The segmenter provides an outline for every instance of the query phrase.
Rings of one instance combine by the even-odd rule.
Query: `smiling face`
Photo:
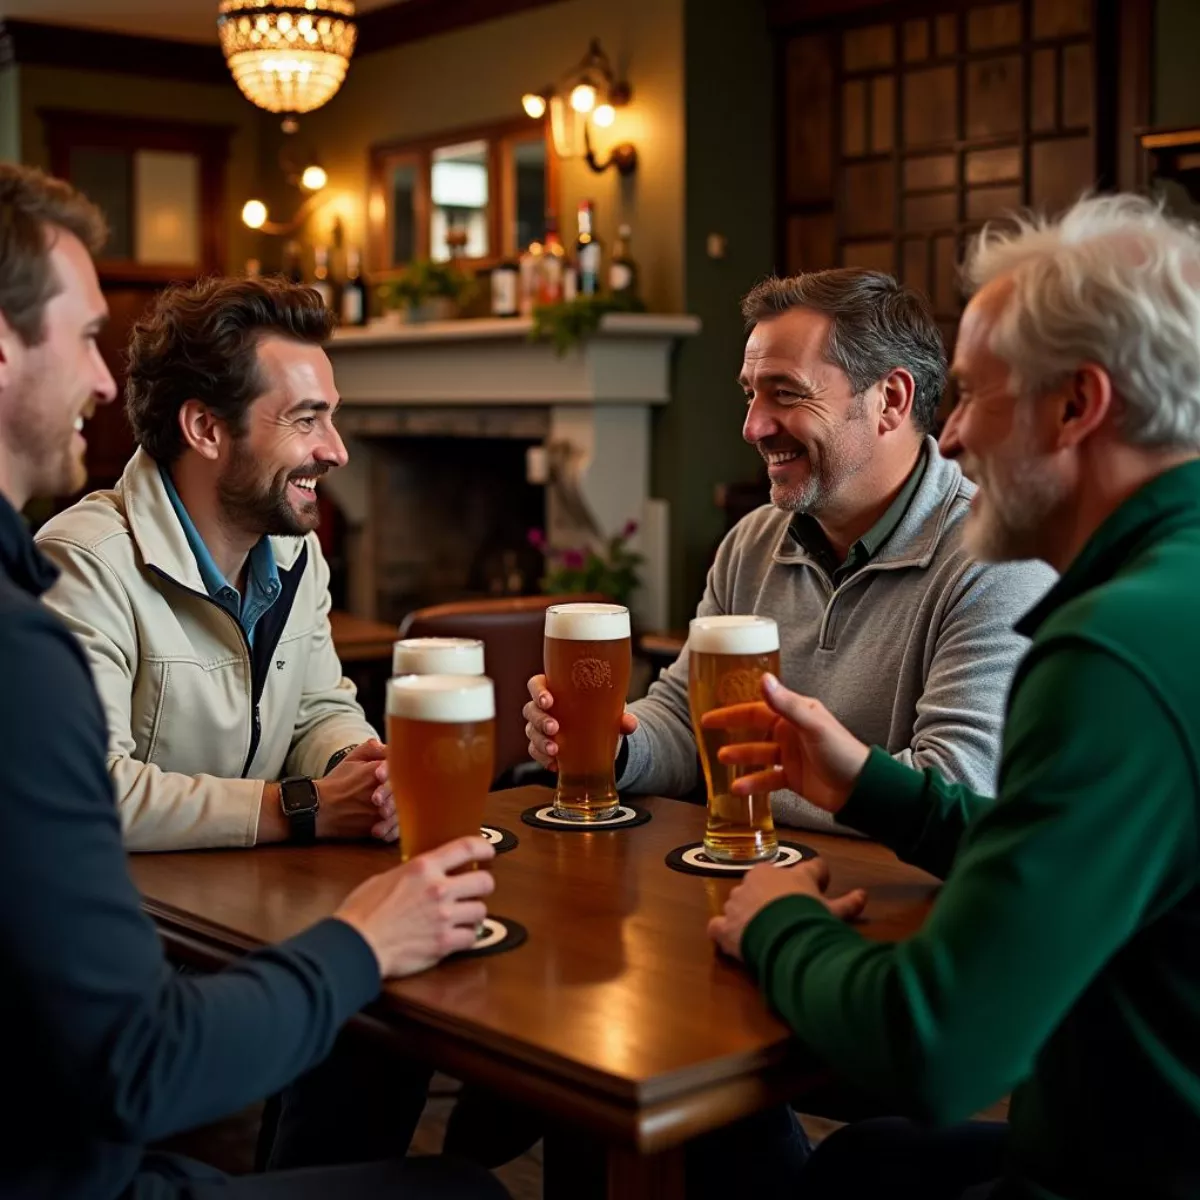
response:
[[[41,341],[28,347],[0,317],[0,438],[9,459],[12,485],[19,501],[35,496],[67,496],[80,490],[86,482],[84,424],[98,405],[111,402],[116,396],[115,383],[99,352],[96,339],[107,318],[107,308],[88,249],[75,235],[61,229],[51,229],[50,261],[59,291],[45,304]]]
[[[748,405],[742,436],[756,447],[768,465],[772,503],[783,509],[818,516],[845,499],[855,479],[872,462],[877,438],[875,424],[869,415],[876,386],[856,396],[844,370],[824,358],[832,319],[811,309],[795,308],[756,324],[747,341],[740,380]]]
[[[339,402],[329,359],[321,347],[276,335],[262,338],[257,349],[258,371],[266,389],[249,405],[242,434],[226,444],[217,486],[221,510],[229,523],[252,536],[273,535],[301,536],[316,528],[319,518],[316,490],[317,480],[331,469],[345,464],[348,455],[332,421]]]

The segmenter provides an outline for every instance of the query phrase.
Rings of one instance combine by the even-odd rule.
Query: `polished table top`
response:
[[[654,814],[651,823],[621,831],[561,832],[531,828],[519,821],[522,809],[550,801],[546,789],[529,787],[491,795],[486,820],[517,833],[519,847],[497,857],[491,911],[520,921],[530,931],[526,944],[505,954],[449,962],[423,974],[389,984],[369,1014],[402,1044],[444,1069],[495,1086],[644,1152],[657,1151],[785,1097],[797,1096],[821,1074],[797,1047],[740,966],[720,956],[706,936],[706,925],[736,881],[677,873],[663,864],[669,850],[702,837],[705,813],[701,807],[667,799],[638,798]],[[131,871],[171,949],[195,961],[216,964],[255,946],[286,938],[329,914],[358,881],[397,862],[395,848],[357,844],[132,855]],[[870,842],[793,832],[828,858],[834,892],[865,885],[871,896],[862,931],[869,938],[896,939],[920,926],[937,882]]]

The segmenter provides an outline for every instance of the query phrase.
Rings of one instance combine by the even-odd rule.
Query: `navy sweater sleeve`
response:
[[[0,657],[7,679],[0,691],[0,728],[4,749],[0,770],[0,962],[8,993],[0,1008],[8,1034],[21,1027],[40,1055],[29,1068],[32,1088],[56,1089],[60,1111],[71,1111],[74,1136],[92,1145],[74,1147],[83,1160],[103,1156],[101,1143],[138,1145],[216,1118],[282,1086],[326,1055],[342,1022],[379,993],[379,974],[372,952],[353,928],[332,918],[211,978],[182,977],[170,968],[128,873],[118,820],[105,767],[105,724],[80,648],[50,614],[32,605],[4,611],[0,627]]]

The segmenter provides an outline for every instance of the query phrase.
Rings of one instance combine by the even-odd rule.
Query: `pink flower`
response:
[[[633,536],[637,531],[639,527],[637,520],[630,519],[625,525],[622,530],[621,536],[622,540],[626,540]]]
[[[568,569],[579,569],[583,567],[584,563],[584,554],[579,550],[573,549],[563,551],[562,556],[562,562],[564,567]]]
[[[539,551],[544,552],[547,546],[546,538],[544,533],[541,529],[535,528],[530,528],[527,532],[527,541],[530,546]]]

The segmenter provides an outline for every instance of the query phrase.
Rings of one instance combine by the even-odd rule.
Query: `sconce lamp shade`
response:
[[[356,42],[355,8],[352,0],[221,0],[217,22],[221,48],[234,79],[243,94],[257,106],[271,112],[306,113],[322,106],[339,90]]]
[[[544,96],[537,93],[525,93],[522,98],[522,105],[527,115],[533,119],[540,119],[545,115],[547,104]]]

